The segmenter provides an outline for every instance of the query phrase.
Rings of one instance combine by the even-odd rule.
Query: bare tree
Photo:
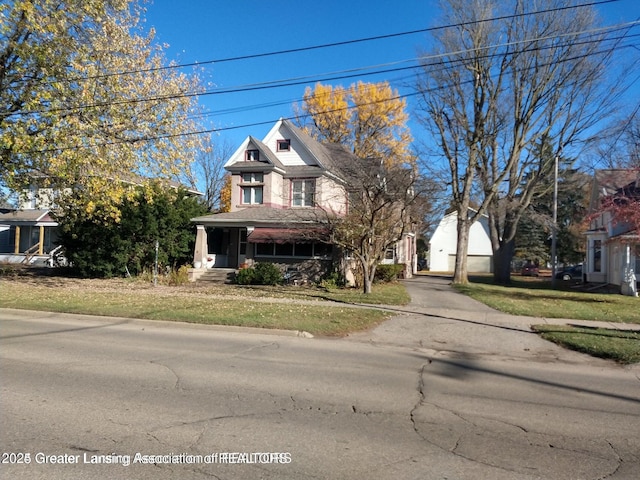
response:
[[[614,120],[611,126],[600,133],[599,139],[594,149],[594,168],[640,168],[640,102],[632,112],[623,118]]]
[[[416,220],[420,217],[424,203],[424,196],[417,179],[414,168],[371,159],[357,161],[342,167],[343,173],[349,170],[348,205],[348,212],[336,215],[332,210],[321,210],[319,221],[328,226],[331,242],[354,257],[363,274],[363,293],[371,293],[377,267],[382,261],[387,250],[395,245],[405,234],[415,232]]]
[[[509,281],[518,223],[532,200],[545,192],[539,185],[552,183],[555,159],[562,153],[580,147],[599,122],[611,114],[623,88],[622,76],[612,79],[606,75],[612,71],[613,53],[620,44],[620,29],[600,29],[592,7],[559,0],[542,0],[535,3],[517,0],[511,2],[487,1],[445,0],[445,22],[453,26],[436,34],[437,49],[433,61],[426,61],[418,85],[421,95],[421,118],[435,136],[439,152],[447,159],[453,206],[458,214],[458,236],[454,283],[467,283],[466,256],[470,225],[483,213],[488,213],[494,262],[494,279],[502,284]],[[551,155],[539,155],[541,143]],[[469,209],[473,198],[479,206],[474,210]]]
[[[195,161],[195,173],[199,189],[204,187],[204,199],[207,206],[211,211],[217,211],[221,209],[222,205],[221,197],[225,184],[226,172],[224,169],[224,165],[233,152],[233,148],[229,142],[225,140],[220,143],[215,143],[209,138],[207,144]]]

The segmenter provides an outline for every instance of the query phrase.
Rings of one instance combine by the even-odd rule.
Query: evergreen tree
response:
[[[195,230],[189,219],[207,213],[207,208],[198,199],[188,195],[184,189],[173,190],[164,188],[157,184],[149,188],[137,188],[134,195],[123,200],[120,206],[121,215],[119,220],[104,221],[93,215],[88,215],[83,208],[67,209],[60,219],[60,242],[63,246],[67,257],[79,275],[87,277],[103,277],[124,276],[127,271],[134,275],[153,268],[155,261],[155,242],[159,243],[158,256],[159,266],[175,268],[190,262],[195,240]]]

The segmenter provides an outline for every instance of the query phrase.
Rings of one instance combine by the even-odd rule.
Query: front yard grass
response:
[[[469,284],[456,286],[457,290],[495,309],[506,313],[551,319],[556,318],[640,324],[640,299],[613,293],[594,293],[579,291],[571,286],[563,283],[553,290],[549,279],[513,278],[511,286],[501,286],[490,283],[490,278],[485,276],[473,276]],[[531,326],[533,330],[539,333],[545,339],[567,348],[585,353],[597,357],[610,359],[623,364],[640,363],[640,332],[577,326],[544,324]]]
[[[618,294],[608,294],[584,292],[573,289],[563,284],[559,289],[552,290],[550,280],[513,277],[511,286],[493,285],[488,277],[475,276],[470,278],[470,283],[466,285],[456,285],[457,290],[495,309],[509,314],[549,318],[558,318],[616,322],[635,323],[640,324],[640,298],[625,296]]]
[[[640,332],[636,332],[568,325],[534,325],[532,329],[541,334],[542,338],[551,341],[564,347],[597,357],[614,360],[623,364],[640,363]]]
[[[189,285],[175,287],[163,286],[154,287],[146,283],[133,280],[84,280],[59,277],[8,278],[0,279],[0,307],[58,312],[187,322],[205,324],[227,325],[304,331],[320,336],[338,336],[371,328],[390,317],[390,313],[375,309],[358,307],[350,303],[393,304],[407,303],[409,298],[401,284],[377,285],[371,297],[354,290],[329,290],[307,287],[249,287],[226,285],[201,287]]]

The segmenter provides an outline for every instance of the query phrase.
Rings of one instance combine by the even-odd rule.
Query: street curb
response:
[[[200,328],[232,333],[244,333],[305,338],[315,338],[310,332],[295,330],[273,329],[267,328],[195,323],[179,321],[145,319],[97,315],[49,312],[51,311],[28,310],[8,308],[0,308],[0,312],[9,314],[19,318],[30,317],[49,318],[54,316],[62,319],[67,318],[71,320],[92,320],[115,324],[146,325],[151,325],[157,327],[161,327],[179,326],[189,328]]]

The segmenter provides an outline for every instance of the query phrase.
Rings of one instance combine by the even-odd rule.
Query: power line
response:
[[[287,87],[317,82],[324,82],[342,80],[350,78],[384,74],[423,68],[426,60],[428,60],[474,52],[474,48],[458,51],[419,57],[415,59],[405,60],[383,64],[333,72],[312,76],[305,76],[244,85],[206,91],[185,92],[185,93],[144,98],[102,102],[71,107],[65,107],[8,113],[5,117],[20,115],[30,115],[46,113],[65,112],[109,106],[162,101],[193,97],[200,97]],[[640,20],[576,32],[568,32],[560,35],[539,37],[483,47],[482,50],[487,50],[537,42],[553,39],[585,35],[590,36],[605,33],[610,33],[631,28],[640,24]],[[543,49],[556,48],[571,45],[579,45],[598,42],[618,40],[625,38],[632,38],[637,35],[624,35],[622,36],[602,39],[575,41],[561,45],[553,45],[545,47],[536,47],[536,52]],[[421,63],[404,67],[387,68],[366,72],[370,69],[416,61]]]
[[[150,72],[181,68],[193,67],[219,63],[225,63],[309,51],[387,39],[430,32],[452,28],[475,25],[480,23],[496,21],[546,13],[560,12],[561,11],[618,2],[620,0],[601,0],[577,5],[570,5],[535,11],[500,16],[491,18],[425,28],[394,33],[315,45],[282,50],[215,59],[199,62],[194,62],[118,72],[69,79],[68,81],[79,81]]]
[[[276,120],[272,119],[266,121],[254,122],[245,124],[226,127],[221,127],[188,132],[184,132],[133,139],[119,140],[115,141],[61,148],[55,148],[21,153],[25,154],[50,153],[72,150],[78,150],[86,148],[102,147],[127,143],[139,143],[157,140],[176,138],[194,135],[200,135],[251,127],[273,124]],[[349,106],[337,109],[329,110],[323,113],[327,114],[355,108],[361,106],[368,105],[390,101],[404,99],[438,90],[450,88],[455,85],[440,86],[402,95],[398,95],[385,100],[370,102],[355,106]],[[573,57],[562,60],[563,63],[585,59],[594,54],[610,53],[615,49],[610,48]],[[537,65],[537,68],[543,67],[559,63],[557,62],[549,62],[551,63]],[[475,81],[469,80],[460,83],[463,85],[472,85]],[[297,118],[309,118],[314,114],[303,114]],[[454,68],[456,65],[451,63],[445,67],[447,69]],[[297,117],[284,117],[285,119],[293,121]],[[633,47],[633,45],[629,45],[625,47]],[[489,54],[487,58],[492,57]]]

